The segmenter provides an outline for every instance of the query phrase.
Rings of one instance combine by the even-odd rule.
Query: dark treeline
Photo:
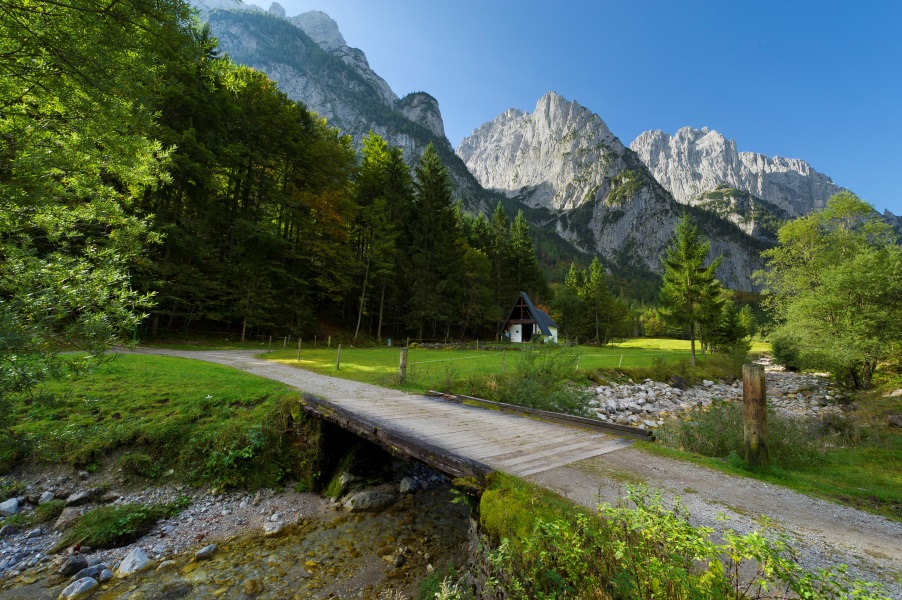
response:
[[[324,320],[376,338],[405,335],[420,338],[447,338],[494,335],[502,318],[521,288],[543,301],[549,292],[537,263],[526,220],[520,215],[511,223],[500,206],[492,220],[465,214],[454,202],[451,181],[434,147],[428,147],[412,175],[398,148],[391,148],[375,133],[367,138],[358,157],[349,139],[281,92],[264,74],[217,56],[216,44],[206,28],[196,28],[164,62],[154,106],[158,114],[153,134],[170,152],[167,182],[145,192],[137,209],[153,216],[152,227],[164,240],[154,247],[135,280],[140,289],[156,293],[147,327],[149,336],[194,329],[227,329],[238,335],[311,335]]]

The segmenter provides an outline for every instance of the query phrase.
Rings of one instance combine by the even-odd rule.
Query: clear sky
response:
[[[532,111],[538,98],[552,90],[595,111],[626,146],[644,130],[659,129],[672,134],[682,126],[709,127],[736,141],[739,150],[804,159],[839,185],[847,187],[881,210],[902,211],[902,126],[902,1],[768,0],[753,2],[686,0],[583,1],[555,3],[530,0],[456,0],[451,2],[424,0],[279,0],[290,16],[316,8],[334,17],[349,45],[364,50],[372,67],[400,95],[423,90],[438,98],[449,139],[455,147],[477,127],[511,107]],[[268,9],[269,0],[250,0]]]

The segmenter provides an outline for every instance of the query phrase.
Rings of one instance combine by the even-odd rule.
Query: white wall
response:
[[[554,343],[558,343],[558,329],[553,327],[549,327],[549,330],[551,334],[551,341]]]
[[[511,342],[514,342],[518,343],[522,342],[522,324],[515,324],[510,327],[510,336]]]

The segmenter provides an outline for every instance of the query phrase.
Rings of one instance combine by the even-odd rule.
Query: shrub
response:
[[[159,464],[150,456],[143,453],[136,452],[132,453],[123,454],[118,461],[119,467],[126,473],[138,476],[151,478],[159,475],[161,470]]]
[[[66,501],[62,499],[54,499],[40,504],[35,508],[34,515],[34,522],[39,523],[54,521],[59,517],[66,505]]]
[[[781,365],[789,371],[799,371],[802,367],[799,350],[797,345],[791,338],[781,335],[773,335],[770,340],[772,353],[776,362]]]

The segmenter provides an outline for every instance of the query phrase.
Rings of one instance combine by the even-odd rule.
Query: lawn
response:
[[[521,350],[528,346],[514,344],[500,345],[492,344],[492,348],[502,347],[506,350],[446,349],[441,350],[412,347],[408,352],[408,382],[402,386],[398,385],[397,376],[401,350],[396,347],[370,348],[342,348],[340,368],[336,367],[337,347],[302,347],[299,361],[297,347],[282,350],[281,344],[274,344],[274,350],[262,357],[320,373],[368,383],[410,390],[436,389],[441,383],[482,375],[500,374],[516,368]],[[685,340],[653,339],[638,339],[602,348],[590,346],[562,347],[559,351],[572,355],[574,371],[587,372],[603,369],[650,367],[660,363],[673,364],[689,358],[689,342]],[[704,359],[699,352],[699,361]]]
[[[8,438],[0,438],[0,473],[18,459],[70,464],[83,468],[99,463],[112,454],[128,449],[130,453],[119,466],[131,466],[142,475],[156,477],[170,468],[186,479],[255,486],[275,483],[290,466],[278,459],[285,441],[277,424],[282,415],[282,403],[295,399],[299,393],[282,384],[211,363],[167,357],[122,354],[89,375],[68,378],[46,385],[44,399],[14,403],[11,408],[10,430],[26,442],[13,445]]]

